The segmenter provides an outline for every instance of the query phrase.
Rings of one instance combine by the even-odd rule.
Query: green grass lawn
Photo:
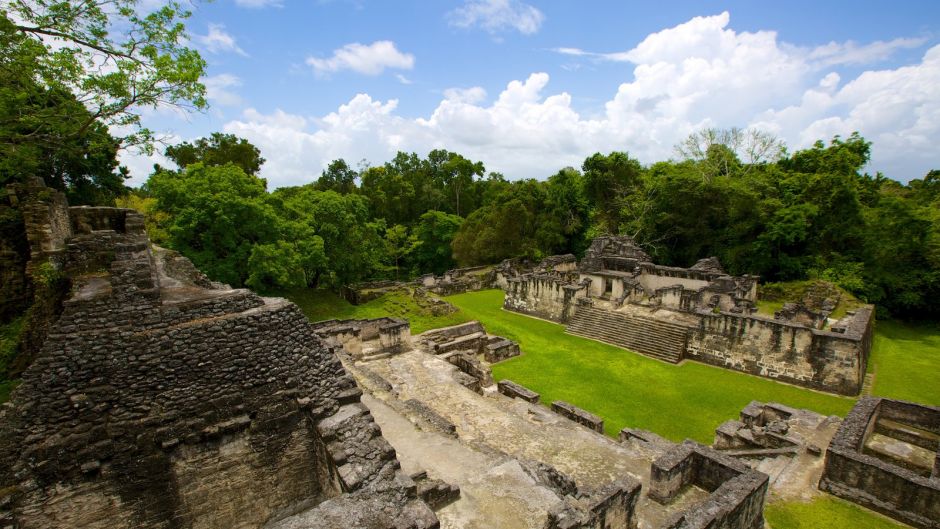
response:
[[[788,502],[768,503],[765,507],[765,518],[773,529],[895,529],[908,527],[876,513],[835,497],[826,495],[818,498],[811,502]]]
[[[507,378],[540,393],[545,404],[558,399],[570,402],[604,418],[607,434],[614,435],[625,426],[650,430],[675,441],[691,438],[711,445],[715,428],[725,420],[737,418],[740,410],[752,400],[778,402],[795,407],[812,409],[821,413],[844,415],[853,405],[854,399],[839,397],[694,362],[672,365],[615,347],[567,334],[561,325],[501,310],[503,293],[499,289],[451,296],[446,299],[459,307],[467,317],[481,321],[490,333],[504,336],[519,342],[524,355],[492,366],[495,380]]]
[[[918,326],[895,322],[877,322],[872,354],[869,363],[869,370],[875,374],[873,390],[874,395],[912,401],[932,405],[940,405],[940,326]]]

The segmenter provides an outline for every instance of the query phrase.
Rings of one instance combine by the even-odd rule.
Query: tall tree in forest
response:
[[[257,175],[265,160],[261,155],[260,150],[245,139],[230,134],[216,133],[211,134],[208,138],[200,138],[191,143],[183,142],[177,145],[168,146],[165,151],[165,155],[172,160],[181,169],[198,162],[207,165],[223,165],[231,163],[239,167],[248,175]]]

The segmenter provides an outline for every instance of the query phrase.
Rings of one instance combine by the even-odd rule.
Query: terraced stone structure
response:
[[[94,528],[365,527],[425,528],[438,526],[434,513],[417,496],[415,484],[400,472],[396,455],[359,399],[361,392],[332,351],[314,334],[300,309],[283,299],[260,297],[248,291],[213,284],[178,255],[150,247],[139,213],[115,208],[64,208],[64,199],[34,234],[43,234],[42,251],[62,256],[59,265],[72,281],[72,292],[41,350],[0,416],[0,527],[33,528]]]
[[[819,483],[820,489],[880,512],[916,527],[934,529],[940,528],[940,408],[890,399],[866,397],[860,400],[847,416],[827,449],[824,473]]]
[[[748,275],[736,277],[726,274],[715,257],[702,259],[688,269],[658,265],[628,236],[596,238],[576,268],[572,256],[555,256],[528,270],[506,263],[498,268],[495,283],[507,292],[503,308],[567,324],[567,332],[623,347],[673,364],[688,359],[845,395],[858,395],[863,384],[872,337],[873,307],[863,306],[836,320],[829,318],[836,304],[823,293],[820,303],[786,306],[771,318],[756,313],[758,277]]]

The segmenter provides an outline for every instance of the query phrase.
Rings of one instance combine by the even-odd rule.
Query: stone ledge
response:
[[[604,434],[604,424],[603,419],[571,404],[563,401],[554,401],[551,405],[551,410],[556,413],[601,434]]]

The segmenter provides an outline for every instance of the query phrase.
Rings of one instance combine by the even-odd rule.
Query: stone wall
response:
[[[576,301],[582,298],[587,298],[589,294],[588,284],[573,285],[555,276],[547,275],[526,274],[520,277],[508,279],[504,305],[505,309],[559,322],[566,322],[573,313]]]
[[[563,401],[555,401],[551,403],[551,410],[568,419],[578,423],[588,428],[601,434],[604,434],[604,424],[603,419],[571,404]]]
[[[704,529],[708,528],[747,529],[760,529],[764,527],[763,506],[769,480],[767,475],[753,470],[741,462],[691,441],[686,441],[652,463],[649,496],[656,501],[664,503],[674,500],[686,487],[695,486],[710,492],[707,500],[676,515],[664,525],[664,529]]]
[[[935,529],[940,527],[940,477],[934,472],[930,477],[920,475],[906,468],[890,463],[864,452],[865,439],[877,428],[878,419],[884,418],[910,425],[940,435],[940,408],[880,398],[862,398],[848,414],[827,449],[824,472],[819,484],[820,489],[875,510],[916,527]]]
[[[416,496],[414,484],[400,474],[395,454],[358,400],[361,393],[332,350],[315,336],[301,310],[284,299],[259,297],[245,290],[210,290],[160,274],[139,218],[132,211],[109,208],[73,208],[75,233],[67,241],[65,269],[72,274],[73,292],[38,355],[0,415],[0,526],[20,528],[201,528],[256,527],[305,512],[318,521],[329,519],[328,512],[340,503],[350,508],[349,518],[370,527],[434,527],[437,523],[433,513]]]
[[[842,332],[827,332],[788,322],[741,314],[700,312],[701,321],[697,332],[691,334],[686,354],[688,358],[706,363],[805,386],[848,395],[858,395],[862,385],[872,338],[873,317],[871,308],[865,306],[847,318],[851,321],[840,322],[846,330]]]

